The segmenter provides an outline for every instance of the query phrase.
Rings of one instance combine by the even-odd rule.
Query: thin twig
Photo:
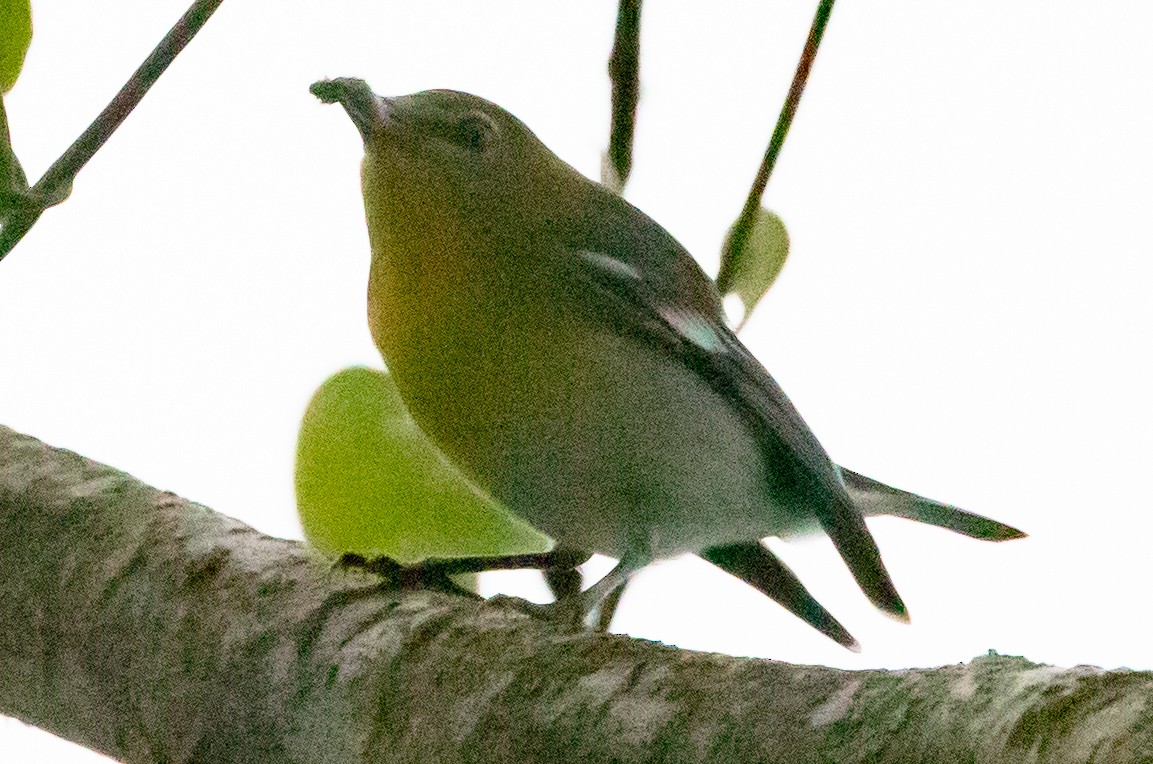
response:
[[[101,113],[48,170],[31,189],[33,198],[41,200],[40,205],[25,214],[14,215],[0,231],[0,260],[12,249],[35,223],[44,209],[62,201],[77,174],[107,140],[142,99],[149,89],[202,27],[224,0],[196,0],[193,4],[170,30]]]
[[[608,65],[608,70],[612,86],[612,112],[609,145],[606,160],[607,176],[609,171],[613,175],[602,179],[619,194],[623,190],[631,170],[636,111],[639,98],[639,26],[642,0],[620,0],[614,42]]]
[[[767,184],[797,109],[834,4],[834,0],[821,0],[817,10],[791,85],[761,165],[752,185],[737,223],[734,227],[730,244],[734,259],[738,259],[748,239]]]

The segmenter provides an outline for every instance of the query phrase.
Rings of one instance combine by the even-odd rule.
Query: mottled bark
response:
[[[991,655],[960,665],[924,670],[854,672],[688,652],[618,636],[571,632],[506,605],[428,591],[396,591],[361,572],[334,570],[299,543],[270,538],[209,509],[147,486],[123,473],[0,427],[0,711],[129,762],[754,762],[1137,762],[1153,756],[1150,673],[1043,667],[1018,658]]]

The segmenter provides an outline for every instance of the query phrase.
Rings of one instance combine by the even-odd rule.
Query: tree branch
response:
[[[1153,677],[1147,672],[1049,669],[1018,658],[991,656],[939,669],[853,672],[681,651],[625,637],[568,631],[507,605],[428,591],[396,591],[357,571],[336,571],[296,542],[273,539],[207,508],[145,485],[125,474],[0,426],[0,710],[113,757],[132,762],[604,762],[956,762],[1129,762],[1153,755],[1153,726],[1146,724]]]
[[[213,14],[224,0],[196,0],[170,30],[101,113],[48,170],[30,190],[28,197],[34,203],[10,217],[0,229],[0,261],[9,253],[37,221],[45,209],[61,202],[68,196],[75,177],[132,111],[155,82]]]

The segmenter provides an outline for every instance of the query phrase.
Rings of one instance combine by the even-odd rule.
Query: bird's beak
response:
[[[367,144],[378,131],[388,125],[393,100],[374,94],[364,80],[353,78],[339,78],[331,80],[324,80],[314,83],[309,90],[324,103],[340,102]]]

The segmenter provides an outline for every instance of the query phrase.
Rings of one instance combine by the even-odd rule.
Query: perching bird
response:
[[[560,160],[518,119],[495,104],[466,93],[438,89],[390,99],[376,96],[362,80],[340,79],[313,85],[313,92],[326,102],[340,101],[365,140],[362,180],[372,258],[368,295],[370,329],[409,410],[420,427],[470,479],[561,545],[599,552],[620,560],[614,571],[580,595],[585,613],[592,613],[610,592],[651,561],[691,551],[749,582],[837,641],[852,648],[856,642],[760,541],[764,536],[796,534],[816,524],[827,533],[865,594],[881,610],[903,621],[908,615],[845,481],[860,481],[863,493],[888,488],[836,467],[775,381],[725,324],[719,294],[685,249],[653,219]],[[978,517],[974,527],[997,539],[1022,535],[1009,527]]]

